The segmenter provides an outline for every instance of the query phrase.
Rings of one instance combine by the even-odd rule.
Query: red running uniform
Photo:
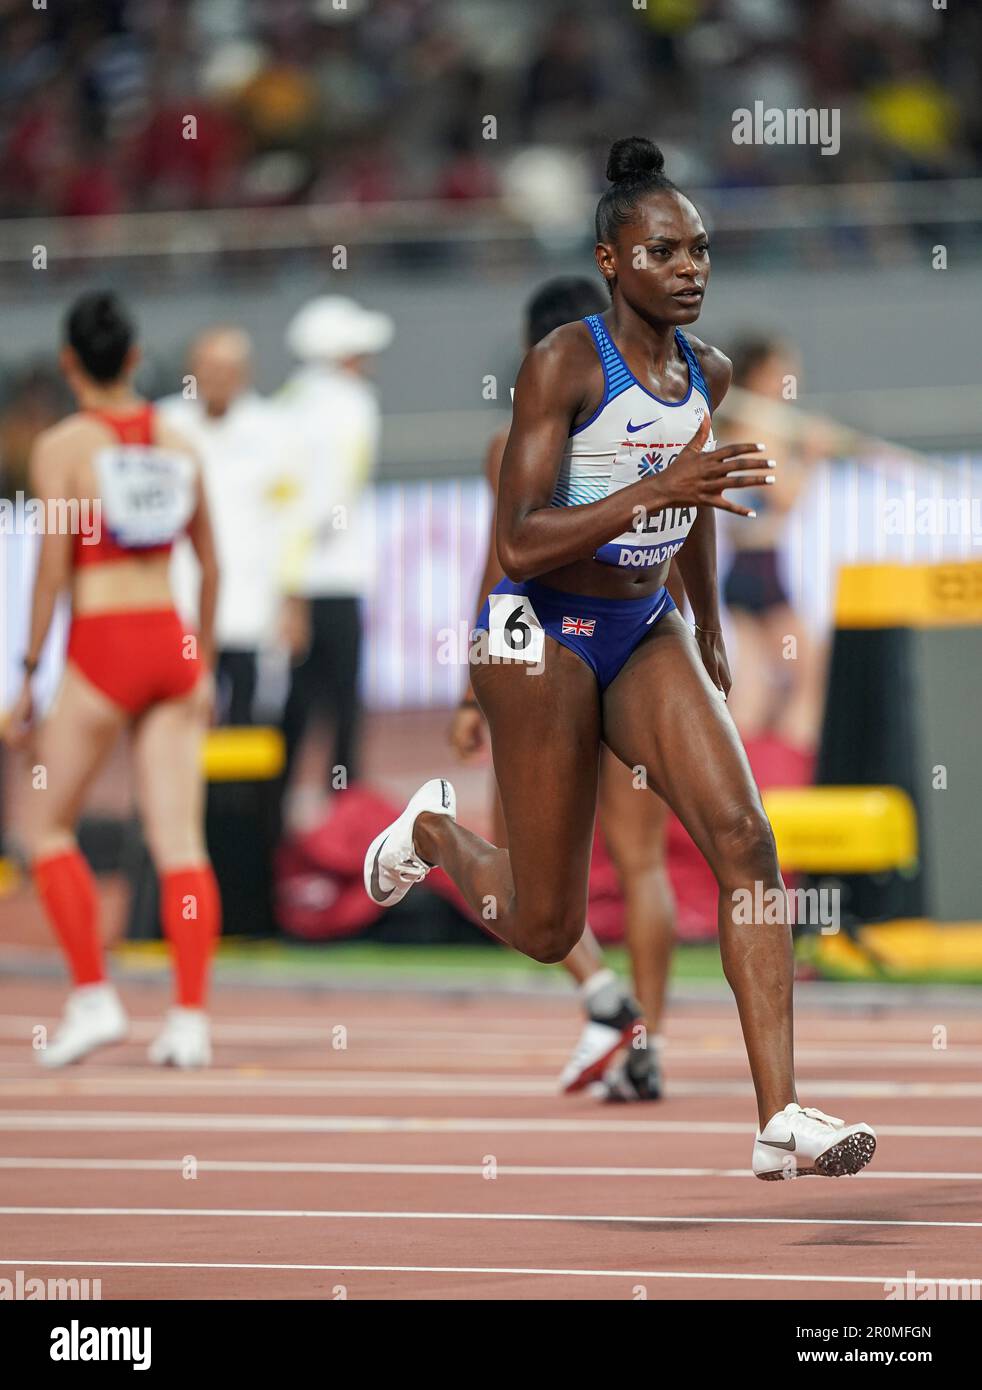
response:
[[[66,656],[87,680],[118,705],[136,717],[154,703],[187,695],[200,677],[201,667],[195,636],[188,631],[172,604],[158,608],[72,616]],[[104,525],[96,538],[75,534],[73,545],[73,564],[78,567],[130,559],[135,555],[166,554],[172,549],[174,537],[165,542],[138,546],[121,544]],[[87,412],[108,427],[127,450],[155,449],[154,407],[146,403],[128,415]]]

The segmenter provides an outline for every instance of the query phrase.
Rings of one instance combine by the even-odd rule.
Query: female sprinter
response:
[[[218,578],[212,536],[198,468],[186,445],[134,391],[130,381],[139,358],[130,317],[113,294],[94,293],[80,297],[68,315],[61,364],[80,411],[37,436],[30,463],[34,494],[47,502],[83,503],[99,523],[89,534],[48,531],[43,537],[33,596],[24,685],[9,719],[8,741],[30,747],[32,774],[25,833],[37,889],[68,962],[74,985],[61,1027],[38,1057],[48,1067],[62,1066],[126,1035],[126,1015],[106,974],[100,938],[97,885],[75,842],[74,829],[87,790],[122,730],[131,727],[138,799],[146,838],[160,879],[162,922],[176,962],[177,1002],[149,1053],[152,1062],[189,1067],[210,1063],[209,1031],[203,1007],[210,952],[219,929],[220,900],[203,841],[203,807],[200,744],[210,715],[212,630]],[[52,708],[35,732],[32,682],[58,596],[70,590],[72,610],[64,677]],[[186,529],[202,569],[200,633],[187,634],[172,603],[168,578],[171,544]]]
[[[614,1101],[642,1101],[662,1098],[661,1025],[674,936],[674,905],[665,857],[667,809],[659,797],[645,795],[634,776],[608,749],[601,749],[598,808],[605,841],[618,876],[625,905],[625,930],[637,1002],[631,998],[608,967],[589,925],[562,965],[579,987],[587,1019],[578,1042],[559,1079],[561,1091],[573,1094],[603,1076],[604,1098]],[[525,350],[529,349],[558,327],[604,310],[607,300],[598,284],[584,278],[568,276],[550,280],[534,293],[525,309]],[[469,688],[456,711],[451,728],[451,744],[462,758],[472,757],[483,746],[486,725],[480,707]],[[509,430],[505,426],[491,440],[485,460],[485,474],[496,500],[501,464]],[[492,532],[480,589],[480,603],[503,577]],[[505,847],[508,838],[500,798],[496,789],[492,809],[494,843]],[[608,1070],[608,1063],[627,1044],[625,1057]],[[675,575],[676,597],[682,595]]]
[[[442,777],[423,784],[400,817],[370,845],[365,862],[366,891],[379,903],[393,903],[439,863],[500,938],[542,962],[562,960],[583,931],[601,744],[645,779],[679,817],[718,879],[720,955],[739,1010],[760,1117],[751,1163],[757,1176],[844,1175],[866,1166],[876,1146],[873,1131],[797,1105],[793,1072],[792,953],[789,926],[747,920],[747,904],[784,893],[772,835],[743,749],[724,702],[725,660],[718,630],[714,508],[749,517],[723,490],[764,485],[770,465],[757,443],[713,447],[709,418],[729,384],[730,364],[718,351],[682,333],[698,316],[710,273],[708,240],[695,206],[665,177],[661,152],[645,139],[616,141],[606,169],[611,185],[598,204],[596,260],[612,294],[609,311],[557,329],[529,352],[520,372],[499,490],[496,545],[505,574],[478,623],[485,641],[472,656],[472,686],[488,720],[509,848],[498,849],[456,824],[454,788]],[[693,637],[664,587],[674,554],[698,624]]]

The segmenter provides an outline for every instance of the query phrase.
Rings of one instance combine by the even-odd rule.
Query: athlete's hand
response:
[[[475,705],[468,703],[461,703],[454,713],[448,733],[450,745],[461,760],[468,760],[476,756],[486,744],[486,724],[482,711]]]
[[[725,698],[729,694],[732,683],[726,652],[721,631],[717,628],[702,628],[696,625],[695,636],[703,663],[710,678]]]
[[[657,499],[653,507],[711,506],[742,516],[754,516],[756,512],[730,501],[723,496],[724,490],[762,486],[773,482],[774,461],[760,457],[765,445],[758,443],[727,444],[707,452],[702,452],[710,430],[710,415],[706,412],[694,436],[668,468],[651,480],[651,490]]]
[[[35,714],[34,700],[30,679],[25,679],[18,697],[7,713],[2,725],[2,739],[12,750],[26,747],[32,737]]]

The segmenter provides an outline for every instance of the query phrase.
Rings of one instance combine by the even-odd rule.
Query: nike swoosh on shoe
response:
[[[380,845],[377,851],[374,859],[371,877],[372,894],[378,902],[383,902],[395,892],[395,888],[388,890],[381,889],[378,865],[379,857],[388,837],[386,837]]]

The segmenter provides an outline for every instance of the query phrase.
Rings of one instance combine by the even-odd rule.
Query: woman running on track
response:
[[[587,1019],[572,1056],[559,1077],[561,1091],[574,1094],[603,1076],[604,1099],[621,1102],[661,1099],[661,1024],[674,937],[674,904],[665,856],[667,809],[659,797],[645,795],[631,772],[605,748],[600,755],[599,810],[606,845],[620,882],[625,904],[625,936],[631,960],[636,1002],[605,963],[599,946],[588,924],[579,942],[561,963],[579,987]],[[526,307],[525,349],[532,347],[556,328],[605,309],[607,301],[598,285],[582,277],[556,277],[537,290]],[[450,733],[451,744],[462,758],[471,758],[484,746],[486,722],[470,687],[454,715]],[[485,460],[485,473],[495,499],[508,430],[505,426],[491,440]],[[481,604],[504,576],[497,558],[492,529],[480,591]],[[507,846],[507,833],[497,788],[492,803],[492,832],[495,845]],[[614,1067],[608,1064],[626,1044],[626,1055]],[[674,575],[675,598],[681,599],[681,585]]]
[[[38,1059],[50,1068],[67,1064],[126,1035],[127,1017],[106,972],[98,923],[99,905],[95,880],[75,841],[75,825],[88,789],[124,727],[132,730],[137,797],[147,842],[160,878],[162,923],[174,957],[178,1000],[150,1051],[151,1061],[191,1067],[210,1063],[210,1044],[204,1000],[210,955],[220,928],[220,901],[203,840],[203,782],[199,755],[212,701],[212,627],[219,577],[198,464],[184,442],[131,387],[139,356],[129,315],[113,295],[98,293],[79,298],[68,316],[61,364],[80,411],[37,436],[31,460],[32,489],[44,502],[91,509],[99,524],[86,534],[47,530],[42,542],[32,603],[24,685],[8,721],[8,742],[29,748],[32,771],[25,834],[38,892],[68,962],[74,985],[61,1026]],[[71,594],[71,622],[64,675],[53,707],[35,731],[32,683],[59,595]],[[186,529],[202,568],[200,633],[188,634],[173,606],[168,579],[171,544]]]
[[[752,517],[723,491],[764,485],[771,466],[758,443],[713,446],[709,418],[729,385],[730,364],[718,351],[681,331],[698,318],[710,272],[708,238],[695,206],[664,176],[662,153],[646,139],[616,141],[606,169],[611,185],[598,204],[596,260],[612,296],[607,313],[559,328],[530,351],[520,372],[499,490],[496,545],[505,574],[479,623],[487,640],[473,656],[472,685],[488,721],[510,847],[501,850],[456,824],[454,788],[442,777],[423,784],[400,817],[368,847],[365,886],[375,902],[394,903],[438,863],[500,938],[539,961],[563,960],[583,933],[600,752],[603,743],[628,767],[638,767],[679,818],[711,867],[719,887],[718,925],[723,969],[735,995],[756,1094],[759,1122],[751,1166],[762,1179],[812,1173],[836,1177],[865,1167],[876,1148],[873,1131],[797,1105],[793,1066],[793,959],[789,926],[745,921],[747,902],[783,886],[771,831],[739,737],[725,706],[725,657],[719,636],[714,509]],[[694,637],[663,586],[675,554],[697,624]]]

